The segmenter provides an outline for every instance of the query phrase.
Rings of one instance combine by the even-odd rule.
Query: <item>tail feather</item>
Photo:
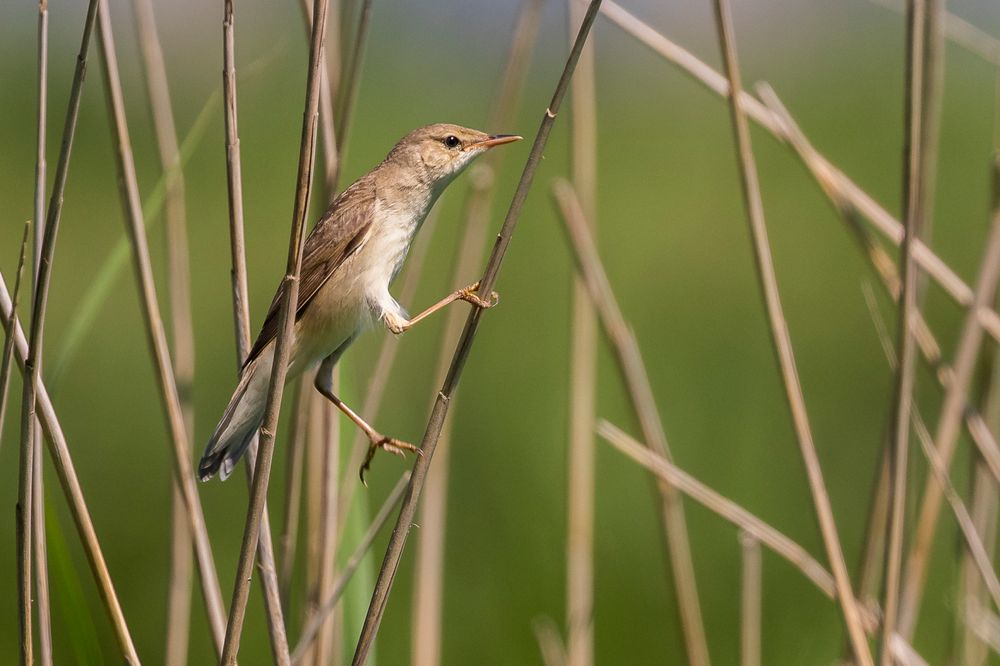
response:
[[[221,479],[225,480],[231,473],[235,465],[243,455],[256,434],[263,417],[263,399],[266,386],[262,386],[260,376],[266,376],[269,372],[259,372],[257,359],[245,368],[240,381],[215,431],[209,441],[199,464],[198,471],[201,481],[207,481],[219,471]]]

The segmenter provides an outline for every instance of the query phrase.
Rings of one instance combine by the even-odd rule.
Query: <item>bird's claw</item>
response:
[[[480,285],[479,280],[477,282],[461,290],[460,289],[461,299],[473,304],[483,309],[488,309],[496,306],[499,302],[499,294],[495,291],[491,291],[488,299],[484,299],[477,293]]]
[[[418,455],[422,455],[421,449],[407,442],[397,439],[376,434],[370,437],[370,444],[364,461],[359,471],[359,476],[363,485],[367,486],[365,479],[365,474],[369,469],[376,452],[379,448],[398,456],[403,457],[409,452]]]

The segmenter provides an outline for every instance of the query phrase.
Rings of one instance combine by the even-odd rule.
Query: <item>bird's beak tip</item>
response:
[[[486,139],[475,144],[476,147],[489,148],[522,140],[524,138],[518,135],[496,134],[498,135],[491,135]]]

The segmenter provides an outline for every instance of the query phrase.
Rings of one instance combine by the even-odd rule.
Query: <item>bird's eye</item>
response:
[[[457,137],[453,135],[448,135],[444,140],[444,144],[449,148],[455,148],[459,146],[461,142]]]

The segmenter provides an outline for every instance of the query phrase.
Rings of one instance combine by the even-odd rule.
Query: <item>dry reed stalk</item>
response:
[[[989,63],[1000,67],[1000,40],[958,16],[950,12],[943,12],[943,33],[946,38]],[[905,12],[906,7],[905,3],[894,0],[868,0],[873,4],[878,5],[899,13]]]
[[[832,575],[801,546],[741,506],[705,485],[677,466],[645,445],[640,443],[614,425],[602,419],[598,422],[597,433],[623,453],[695,501],[752,536],[798,569],[828,598],[836,600],[837,589]],[[869,619],[868,624],[874,626],[874,621]]]
[[[538,644],[542,659],[543,666],[565,666],[567,659],[566,648],[559,633],[558,627],[553,619],[547,616],[542,616],[532,621],[532,628]]]
[[[742,556],[741,597],[741,666],[759,666],[761,662],[761,649],[762,559],[760,543],[753,535],[742,531],[739,536]]]
[[[996,605],[1000,608],[1000,581],[992,568],[990,555],[975,521],[951,483],[947,469],[937,450],[926,426],[914,404],[911,411],[911,419],[913,426],[929,464],[931,473],[951,507],[968,546],[968,555],[993,598]],[[895,348],[889,340],[877,309],[871,307],[870,311],[890,367],[894,369],[898,368],[898,358]],[[888,651],[882,658],[888,659]]]
[[[965,614],[965,622],[969,629],[995,653],[1000,653],[1000,617],[984,606],[972,603],[962,610]]]
[[[238,124],[235,58],[234,9],[232,0],[225,0],[224,5],[223,30],[223,95],[225,110],[226,156],[230,227],[230,252],[232,264],[231,280],[238,370],[242,367],[251,343],[243,209],[240,147]],[[272,541],[269,513],[265,502],[260,523],[260,536],[257,543],[258,557],[258,568],[260,572],[265,610],[273,659],[276,664],[288,664],[288,645]],[[248,486],[252,487],[258,444],[255,438],[248,447],[245,466]]]
[[[889,295],[895,302],[899,303],[902,289],[902,279],[892,257],[876,240],[873,233],[863,225],[859,211],[830,186],[828,181],[816,178],[836,210],[851,231]],[[939,383],[946,387],[951,381],[953,374],[951,368],[944,362],[940,346],[918,307],[911,315],[911,333],[927,363],[934,370]],[[787,135],[787,141],[805,163],[810,163],[815,152],[800,128],[770,86],[763,83],[758,85],[759,94],[767,106],[783,124]]]
[[[156,294],[138,187],[110,18],[106,2],[101,2],[99,29],[106,95],[113,127],[113,138],[122,204],[130,239],[146,330],[171,439],[177,485],[181,490],[195,547],[202,589],[210,625],[217,650],[221,650],[224,627],[222,599],[204,519],[194,480],[194,474],[188,454],[190,448]]]
[[[890,641],[890,654],[893,660],[901,666],[928,666],[928,664],[904,638],[898,634],[893,634]]]
[[[283,512],[282,528],[278,542],[278,554],[279,570],[278,579],[280,596],[284,613],[287,617],[290,611],[291,586],[297,547],[302,490],[303,464],[305,456],[306,429],[309,415],[311,379],[305,374],[296,385],[292,406],[293,418],[286,449],[285,486],[286,491]]]
[[[224,121],[226,137],[226,160],[231,259],[231,277],[233,300],[234,334],[236,341],[236,359],[238,367],[242,366],[251,345],[245,242],[240,141],[238,131],[237,99],[235,61],[234,12],[233,0],[224,0],[223,38],[223,83]]]
[[[33,525],[32,529],[35,565],[35,584],[36,588],[39,642],[39,659],[43,666],[50,666],[53,662],[51,608],[49,592],[45,522],[45,498],[43,468],[41,426],[35,418],[32,437],[33,446],[32,517]],[[47,158],[48,60],[48,0],[39,0],[37,29],[38,47],[37,87],[38,101],[36,128],[36,152],[34,198],[35,241],[32,255],[32,285],[38,273],[41,247],[44,231]],[[2,430],[4,402],[7,396],[5,384],[0,394],[0,430]],[[10,359],[5,353],[4,361],[9,367]],[[42,359],[39,353],[39,374]],[[5,381],[5,377],[0,377],[0,382]]]
[[[568,666],[587,666],[593,663],[594,511],[594,430],[597,372],[597,324],[595,311],[580,275],[573,274],[569,359],[567,468],[566,600],[565,613]],[[596,225],[597,144],[596,93],[594,58],[594,42],[591,38],[582,51],[570,92],[571,178],[588,224]],[[568,24],[570,45],[583,18],[586,5],[579,0],[568,0]],[[687,608],[682,604],[681,611],[686,639],[690,642]],[[692,663],[706,664],[705,655],[689,648]],[[704,635],[697,647],[704,647]]]
[[[33,458],[32,505],[32,534],[35,564],[34,569],[36,604],[38,620],[39,652],[39,662],[44,666],[51,666],[53,661],[51,610],[47,561],[47,549],[45,529],[45,518],[41,427],[36,419],[33,426],[35,433],[32,439],[35,449]]]
[[[977,532],[987,546],[990,562],[994,561],[1000,514],[1000,487],[984,459],[974,461],[973,494],[972,513]],[[973,604],[980,608],[985,602],[985,591],[970,554],[963,557],[958,605],[962,622],[961,663],[970,666],[985,666],[987,659],[987,646],[984,640],[970,627],[966,610]],[[1000,364],[995,349],[987,349],[981,356],[983,371],[980,375],[979,385],[980,404],[985,417],[982,424],[985,429],[1000,430]],[[994,179],[994,200],[1000,197],[1000,182]]]
[[[882,605],[883,617],[881,632],[881,662],[888,664],[892,661],[892,638],[896,632],[899,607],[905,521],[907,473],[910,423],[916,372],[916,347],[911,324],[919,307],[918,287],[919,273],[913,265],[911,247],[924,229],[930,202],[927,192],[929,169],[927,165],[929,157],[926,153],[924,112],[929,91],[926,84],[925,43],[931,18],[927,0],[912,0],[907,9],[907,45],[904,113],[904,146],[902,208],[905,224],[900,246],[900,289],[897,341],[898,356],[888,446],[888,490],[891,506],[888,516]]]
[[[336,135],[334,109],[334,94],[339,82],[340,53],[339,42],[339,2],[335,0],[328,14],[328,33],[334,36],[332,43],[324,44],[324,51],[321,56],[319,118],[319,130],[323,145],[324,183],[324,204],[332,199],[336,189],[340,164]],[[312,18],[312,8],[309,0],[301,0],[300,5],[303,15],[307,40],[311,32]]]
[[[440,662],[442,630],[442,608],[448,487],[452,424],[448,420],[443,427],[436,451],[437,465],[435,474],[428,478],[418,520],[421,528],[417,535],[412,613],[411,652],[413,666],[434,666]],[[456,289],[470,282],[482,259],[493,200],[496,192],[496,173],[506,153],[502,151],[490,151],[473,167],[469,176],[470,184],[462,215],[462,238],[456,247],[450,284]],[[494,96],[486,126],[490,131],[499,131],[513,123],[536,40],[543,7],[543,0],[523,0],[511,40],[504,72]],[[453,350],[461,333],[464,312],[460,309],[449,309],[441,337],[434,381],[443,383]],[[359,438],[355,445],[360,451],[361,442]]]
[[[412,474],[408,471],[401,476],[372,521],[368,529],[348,559],[338,577],[330,587],[315,613],[304,628],[292,655],[292,664],[300,664],[308,653],[314,640],[321,630],[326,617],[334,610],[348,583],[366,555],[378,533],[387,521],[393,509],[400,501]]]
[[[280,313],[280,326],[276,340],[273,365],[267,397],[263,424],[260,430],[258,457],[250,497],[222,658],[221,662],[227,666],[235,663],[240,641],[255,551],[257,547],[274,449],[274,441],[289,358],[294,323],[293,304],[297,301],[305,223],[311,189],[318,107],[320,57],[323,48],[328,4],[327,0],[315,0],[313,13],[314,19],[310,43],[305,104],[294,208]]]
[[[838,600],[855,657],[863,666],[873,663],[840,543],[829,497],[827,493],[814,443],[801,385],[796,368],[789,330],[783,312],[770,249],[746,113],[739,101],[742,91],[730,8],[727,0],[715,0],[718,35],[723,55],[724,66],[729,82],[729,101],[742,181],[744,202],[753,241],[755,263],[767,310],[772,341],[779,363],[786,395],[807,475],[817,517],[826,552],[836,583]]]
[[[456,348],[452,364],[435,401],[421,444],[422,455],[416,457],[411,479],[381,567],[353,660],[355,666],[365,663],[367,656],[376,636],[405,544],[428,469],[454,392],[471,349],[482,313],[482,308],[473,306],[470,310],[465,328]],[[532,182],[549,135],[579,56],[602,0],[592,0],[586,16],[540,125],[516,190],[479,285],[479,290],[485,293],[491,292]]]
[[[171,493],[172,501],[170,562],[171,566],[167,605],[167,621],[164,657],[164,666],[182,666],[187,663],[190,626],[190,611],[192,596],[192,581],[194,570],[193,547],[181,494],[177,488],[173,487]]]
[[[333,405],[324,400],[311,404],[317,418],[323,422],[320,428],[306,430],[296,429],[296,435],[316,438],[309,444],[322,454],[316,469],[322,473],[313,477],[315,502],[310,504],[311,518],[317,523],[318,531],[310,531],[311,542],[309,568],[307,617],[311,617],[324,592],[330,584],[336,564],[336,548],[338,532],[337,497],[337,470],[340,454],[339,416]],[[332,43],[324,43],[319,58],[320,76],[318,129],[323,145],[324,185],[320,202],[325,206],[335,193],[340,164],[334,117],[334,93],[339,76],[339,1],[327,11],[327,33],[333,33]],[[299,519],[302,474],[294,467],[302,462],[306,442],[292,440],[288,455],[289,465],[285,513],[296,532]],[[318,664],[327,664],[337,641],[335,618],[331,617],[310,660]],[[307,41],[311,34],[313,17],[311,5],[308,0],[302,0],[301,4]],[[295,543],[285,542],[291,548],[282,564],[289,584],[294,566]],[[310,399],[302,400],[300,395],[296,405],[296,420],[303,424],[309,409]],[[340,382],[340,365],[333,369],[330,384],[338,391]],[[299,392],[311,392],[313,387],[303,379]]]
[[[166,181],[165,222],[167,255],[168,297],[170,306],[173,371],[176,379],[189,442],[194,436],[194,412],[192,402],[195,361],[195,355],[190,296],[190,279],[184,181],[165,64],[156,26],[152,0],[133,0],[133,9],[147,92],[156,137],[161,169]],[[178,489],[172,487],[171,562],[164,664],[177,666],[187,663],[193,567],[192,544],[184,516],[183,500]]]
[[[322,409],[325,462],[322,468],[321,489],[321,519],[320,542],[316,596],[317,601],[324,599],[330,592],[334,584],[338,538],[338,474],[341,451],[340,440],[339,414],[330,408],[335,407],[331,404]],[[335,617],[331,613],[322,623],[315,647],[315,663],[319,666],[325,666],[330,663],[335,636]],[[335,373],[333,379],[333,391],[336,395],[340,390],[339,373]]]
[[[928,461],[931,473],[951,507],[966,544],[968,553],[971,557],[996,607],[1000,607],[1000,580],[993,568],[989,553],[977,531],[972,516],[952,484],[946,466],[935,448],[931,436],[917,410],[913,410],[913,425],[924,454]]]
[[[678,66],[696,81],[722,97],[728,96],[729,87],[725,77],[691,53],[668,39],[612,1],[607,0],[602,10],[609,20],[666,60]],[[828,197],[833,193],[844,202],[848,203],[892,243],[899,246],[903,233],[903,225],[860,187],[811,146],[809,155],[799,155],[815,178],[820,181]],[[914,263],[929,275],[959,306],[967,308],[972,303],[973,293],[972,288],[923,242],[915,240],[912,250]],[[747,115],[781,142],[789,141],[788,129],[778,117],[759,101],[744,91],[738,97],[739,105]],[[977,320],[994,339],[1000,341],[1000,316],[994,308],[982,307],[976,311]]]
[[[5,338],[0,366],[0,441],[2,441],[2,433],[6,409],[14,343],[14,336],[7,334]],[[5,331],[10,331],[17,320],[17,307],[19,301],[23,270],[25,264],[28,238],[31,225],[30,220],[25,223],[18,262],[15,274],[15,281],[12,296],[12,304],[10,316],[4,318],[3,327]]]
[[[616,360],[645,441],[659,455],[671,461],[672,456],[638,344],[620,309],[601,262],[592,233],[573,187],[564,181],[559,181],[553,187],[578,271],[600,316],[601,323],[615,353]],[[672,569],[672,574],[684,623],[689,662],[708,663],[708,655],[701,618],[693,562],[681,496],[669,483],[660,480],[657,485],[660,497],[661,526]]]
[[[98,0],[91,0],[89,4],[71,89],[61,148],[41,246],[37,251],[38,273],[35,282],[31,322],[31,332],[27,355],[21,414],[21,441],[18,478],[18,501],[16,507],[16,538],[18,558],[18,603],[20,627],[19,651],[22,663],[29,664],[33,662],[32,604],[31,592],[32,572],[33,520],[32,508],[34,496],[36,414],[44,325],[54,247],[61,211],[73,140],[75,133],[90,41],[96,20]],[[36,186],[36,206],[38,195]]]
[[[260,532],[257,547],[257,569],[260,576],[265,615],[268,629],[273,662],[279,666],[287,666],[289,662],[289,648],[277,574],[277,568],[274,557],[268,508],[265,502],[260,522]],[[256,467],[257,447],[252,445],[247,449],[246,459],[247,481],[248,487],[252,487],[254,471]]]
[[[350,130],[354,107],[360,84],[360,72],[364,56],[369,31],[372,8],[372,0],[363,0],[350,59],[341,85],[337,108],[335,130],[337,156],[340,164],[343,163]],[[336,177],[331,187],[331,192],[336,189]]]
[[[43,381],[39,378],[37,385],[36,398],[38,417],[45,435],[53,465],[57,473],[92,573],[96,582],[102,604],[108,612],[123,659],[127,664],[138,664],[139,660],[115,591],[72,460],[65,437]],[[8,325],[5,334],[14,340],[14,358],[27,382],[31,367],[27,363],[29,356],[29,344],[19,321],[13,316],[14,310],[12,300],[2,276],[0,274],[0,320]]]
[[[1000,274],[1000,205],[993,212],[989,235],[975,285],[973,302],[968,310],[956,349],[953,366],[954,378],[945,393],[934,438],[935,447],[947,472],[950,466],[962,425],[967,395],[983,336],[976,312],[994,299]],[[906,564],[900,610],[899,633],[905,637],[911,636],[915,626],[942,497],[942,488],[933,476],[927,480],[914,539]]]
[[[322,402],[329,402],[313,388],[313,381],[303,382],[303,389],[311,402],[308,411],[308,420],[305,441],[307,461],[306,466],[307,473],[306,484],[306,538],[305,565],[306,601],[303,624],[307,624],[313,617],[321,601],[318,594],[322,540],[323,510],[323,480],[327,448],[323,439],[325,411]],[[310,649],[306,661],[311,664],[315,662],[315,651]]]
[[[886,252],[874,243],[858,223],[856,210],[847,202],[828,192],[838,211],[856,232],[863,245],[869,248],[867,254],[888,292],[897,301],[900,296],[900,279]],[[913,332],[921,352],[934,373],[939,383],[947,392],[953,383],[955,374],[953,368],[943,360],[941,349],[922,314],[918,309],[911,320]],[[978,408],[967,400],[962,409],[966,426],[984,461],[995,477],[1000,481],[1000,447],[991,432]],[[802,155],[808,155],[811,148],[801,131],[770,87],[762,84],[759,91],[769,108],[786,124],[790,143]],[[866,546],[866,553],[859,590],[866,590],[868,582],[874,580],[870,567],[873,562],[869,542]],[[866,300],[871,311],[875,313],[875,306],[866,292]],[[887,493],[887,488],[880,485],[877,497]],[[881,322],[877,317],[872,317],[878,328]],[[888,485],[880,480],[880,484]]]
[[[967,666],[985,666],[988,653],[986,643],[969,627],[966,610],[972,604],[982,606],[986,603],[985,595],[986,591],[971,553],[966,552],[962,557],[959,587],[957,595],[957,606],[959,610],[961,639],[956,647],[955,663],[961,663]],[[997,531],[998,501],[997,483],[990,473],[981,462],[974,462],[971,515],[976,532],[986,548],[989,561],[994,561]]]

